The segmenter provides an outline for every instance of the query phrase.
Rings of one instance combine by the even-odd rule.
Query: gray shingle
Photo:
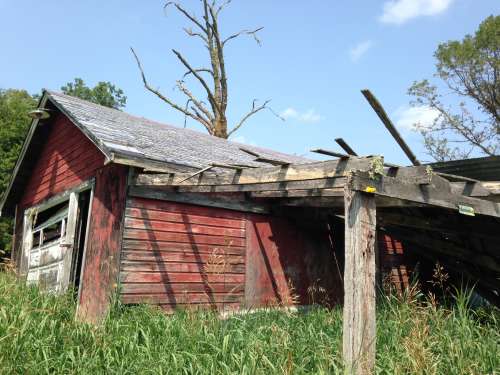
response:
[[[207,166],[211,163],[236,164],[259,166],[268,166],[269,164],[254,162],[255,157],[241,150],[240,148],[248,149],[267,159],[273,159],[293,163],[303,163],[312,161],[305,158],[229,141],[193,130],[175,127],[128,114],[124,112],[95,104],[71,96],[49,91],[49,98],[76,122],[88,132],[92,134],[104,148],[118,155],[181,165],[194,168],[202,168]]]

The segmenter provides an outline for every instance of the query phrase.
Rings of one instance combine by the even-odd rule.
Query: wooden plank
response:
[[[387,114],[382,106],[375,96],[370,91],[366,89],[361,91],[380,119],[390,133],[404,152],[413,165],[419,166],[421,164],[413,153],[389,118]]]
[[[98,171],[95,182],[95,188],[91,208],[87,245],[84,256],[84,261],[80,286],[80,297],[77,315],[79,319],[90,322],[98,322],[103,319],[108,310],[110,302],[116,292],[120,262],[119,263],[121,249],[123,218],[125,210],[128,168],[121,165],[111,164],[104,167]]]
[[[234,254],[239,255],[244,254],[244,247],[231,244],[230,246],[224,245],[225,246],[218,245],[204,244],[188,242],[179,242],[159,241],[157,240],[153,242],[149,240],[144,240],[126,239],[123,240],[123,250],[151,252],[159,254],[163,252],[173,252],[204,254],[211,254],[214,252],[223,252],[226,254]]]
[[[202,253],[176,252],[168,251],[162,252],[140,251],[136,251],[124,250],[122,254],[122,262],[131,261],[157,262],[194,263],[204,263],[216,257],[224,257],[224,261],[230,264],[244,264],[244,256],[238,255],[243,253],[241,251],[237,256],[225,251],[225,249],[215,248],[211,253]]]
[[[375,313],[375,289],[376,285],[375,258],[376,216],[376,208],[374,196],[354,190],[350,181],[346,186],[345,195],[345,257],[344,290],[343,331],[343,358],[348,374],[373,374],[375,365],[376,316]]]
[[[141,283],[137,284],[127,283],[122,283],[122,294],[150,294],[173,293],[177,293],[181,294],[186,293],[199,293],[203,292],[222,293],[228,293],[239,294],[244,292],[245,288],[244,284],[214,283],[207,285],[204,283],[158,283]]]
[[[290,181],[297,181],[313,179],[320,179],[345,176],[352,170],[369,170],[373,157],[365,158],[353,158],[301,164],[292,164],[287,166],[267,167],[263,167],[257,168],[218,174],[206,174],[200,175],[198,181],[185,181],[181,185],[224,185],[268,183]],[[176,185],[181,181],[190,175],[188,174],[175,174],[173,181],[170,175],[161,175],[141,174],[136,177],[135,185],[156,186]]]
[[[298,190],[296,189],[327,189],[343,187],[347,178],[339,175],[338,177],[315,179],[311,179],[296,181],[269,182],[265,183],[236,184],[208,185],[178,186],[171,188],[180,193],[225,193],[246,192],[269,191]]]
[[[221,227],[187,223],[176,223],[152,220],[148,219],[136,219],[127,217],[125,220],[125,227],[128,229],[138,229],[151,230],[157,232],[174,232],[211,235],[234,237],[245,237],[245,229],[227,228]]]
[[[184,216],[200,216],[208,218],[219,218],[239,221],[239,222],[243,221],[241,213],[235,212],[232,210],[202,206],[185,203],[172,202],[161,200],[134,197],[128,199],[127,203],[127,207],[132,208],[138,208],[142,210],[158,210],[169,214],[176,213],[181,214]],[[236,200],[240,198],[240,195],[236,196],[231,196],[226,198],[233,198]]]
[[[130,186],[129,191],[129,195],[133,197],[154,199],[202,206],[211,207],[244,212],[249,212],[265,214],[269,212],[269,207],[265,204],[246,201],[239,201],[222,196],[212,197],[201,194],[180,194],[144,186]]]
[[[374,194],[391,198],[426,204],[426,205],[452,209],[458,211],[460,205],[464,205],[472,207],[476,215],[483,215],[496,217],[500,217],[500,204],[486,200],[469,197],[452,193],[447,191],[441,187],[437,187],[432,184],[422,185],[411,183],[405,183],[402,179],[385,176],[380,176],[377,178],[371,178],[366,172],[355,172],[354,189],[361,191],[373,191]]]
[[[226,236],[226,237],[206,235],[182,233],[164,232],[152,232],[147,230],[133,229],[126,228],[124,232],[123,239],[142,240],[148,240],[154,242],[158,241],[179,242],[199,244],[203,244],[225,246],[235,246],[239,247],[244,246],[244,238],[232,237]]]
[[[211,216],[202,216],[198,215],[168,212],[162,210],[150,209],[128,208],[126,210],[126,216],[130,218],[156,220],[156,221],[176,223],[184,223],[206,225],[221,227],[225,228],[244,229],[244,221],[242,220],[220,218]]]
[[[165,293],[163,294],[139,295],[135,294],[124,294],[121,298],[123,303],[128,304],[136,304],[140,303],[151,304],[162,304],[175,302],[175,304],[179,303],[181,304],[204,303],[204,304],[221,303],[227,302],[228,303],[240,302],[242,298],[241,294],[215,293],[187,293],[174,296]]]
[[[339,188],[315,189],[304,189],[294,190],[274,191],[270,191],[250,192],[251,196],[255,198],[290,198],[313,197],[343,197],[343,187],[337,187]]]
[[[205,275],[197,273],[149,272],[122,272],[120,275],[120,279],[122,283],[209,283],[221,283],[244,284],[245,276],[241,274],[209,274]]]
[[[172,272],[195,273],[205,273],[244,274],[245,270],[244,264],[238,264],[222,263],[223,261],[216,258],[215,257],[214,262],[222,262],[220,263],[209,264],[199,263],[172,263],[150,262],[129,262],[131,261],[122,262],[121,267],[121,272]]]
[[[354,156],[358,156],[356,152],[351,148],[343,138],[336,138],[335,141],[348,155]]]

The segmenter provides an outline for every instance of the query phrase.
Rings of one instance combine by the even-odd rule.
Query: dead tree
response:
[[[260,41],[256,35],[263,28],[245,29],[224,38],[221,37],[218,20],[221,12],[233,0],[226,0],[219,4],[216,0],[201,0],[203,9],[203,19],[198,19],[195,14],[190,12],[179,3],[171,1],[166,3],[164,8],[175,7],[179,13],[185,17],[193,26],[183,29],[188,36],[200,39],[209,52],[210,66],[198,68],[193,67],[182,54],[175,50],[173,52],[180,62],[187,70],[182,79],[176,82],[176,88],[187,97],[186,105],[179,105],[150,85],[147,80],[140,59],[132,47],[131,50],[138,65],[145,88],[176,110],[184,114],[185,119],[190,118],[202,124],[210,134],[222,138],[227,138],[243,126],[250,117],[265,109],[272,109],[268,108],[269,99],[261,104],[254,98],[250,111],[237,123],[229,131],[226,113],[228,102],[228,82],[225,64],[224,49],[228,43],[242,35],[252,36],[260,46]],[[189,76],[194,77],[203,88],[207,96],[208,105],[193,94],[184,81]],[[212,85],[208,85],[209,80],[213,81]]]

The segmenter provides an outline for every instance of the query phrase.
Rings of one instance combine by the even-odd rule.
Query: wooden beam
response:
[[[273,165],[284,166],[289,165],[292,163],[280,160],[267,158],[261,157],[259,157],[254,160],[256,162],[265,163]]]
[[[259,198],[291,198],[314,197],[344,197],[344,191],[343,187],[336,187],[338,188],[316,189],[290,190],[267,191],[253,192],[250,193],[252,197]]]
[[[238,211],[265,214],[269,213],[270,209],[267,205],[260,203],[255,203],[245,200],[239,200],[229,197],[220,196],[216,197],[212,197],[202,194],[192,194],[188,193],[184,194],[178,194],[156,188],[157,189],[144,186],[129,186],[129,196],[177,202],[197,205],[201,206],[223,208]]]
[[[336,138],[335,141],[348,155],[354,156],[358,156],[358,155],[347,143],[343,138]]]
[[[375,361],[376,320],[375,309],[376,286],[375,257],[376,213],[375,196],[354,190],[352,184],[348,183],[345,190],[345,257],[344,290],[343,331],[343,358],[348,374],[370,374],[374,373]]]
[[[413,165],[417,166],[421,164],[416,157],[402,137],[399,132],[393,124],[382,106],[375,96],[372,94],[370,90],[366,89],[364,90],[360,90],[387,129],[412,163]]]
[[[367,172],[354,172],[354,189],[361,191],[372,191],[378,195],[401,200],[426,204],[430,206],[434,206],[451,209],[457,211],[464,206],[471,207],[474,215],[483,215],[495,217],[500,217],[500,204],[486,200],[455,194],[449,191],[443,186],[435,186],[433,183],[425,185],[410,183],[405,183],[403,179],[384,176],[378,176],[374,179]],[[439,184],[445,183],[443,179],[439,179]]]
[[[318,149],[311,149],[310,152],[312,152],[328,156],[331,156],[341,158],[349,158],[350,156],[351,155],[339,153],[334,151],[322,149],[320,148]]]
[[[180,182],[191,174],[176,173],[173,178],[168,174],[139,174],[133,184],[138,185],[158,186],[177,185],[221,185],[262,183],[307,180],[318,179],[342,176],[346,176],[351,170],[369,170],[374,157],[357,158],[353,158],[301,164],[296,164],[248,169],[226,171],[220,174],[210,173],[205,173],[194,183],[191,181]]]

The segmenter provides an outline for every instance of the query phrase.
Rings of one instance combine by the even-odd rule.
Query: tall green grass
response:
[[[307,312],[289,312],[267,311],[221,319],[211,313],[180,312],[172,316],[167,316],[157,309],[147,306],[127,308],[116,305],[103,324],[97,327],[74,321],[75,305],[70,295],[59,297],[40,294],[38,290],[17,284],[11,275],[0,273],[0,374],[272,374],[319,374],[342,373],[341,349],[342,321],[341,310],[312,309]],[[422,302],[420,297],[413,295],[405,300],[386,298],[379,302],[377,349],[377,372],[383,374],[493,374],[499,372],[500,344],[498,310],[473,312],[467,308],[466,299],[462,294],[455,309],[448,310],[428,302]]]

